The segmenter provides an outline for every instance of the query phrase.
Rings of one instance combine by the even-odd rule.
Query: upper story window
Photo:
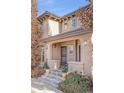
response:
[[[67,30],[68,27],[67,22],[64,22],[64,30]]]
[[[77,25],[77,21],[75,17],[72,19],[72,28],[75,28]]]

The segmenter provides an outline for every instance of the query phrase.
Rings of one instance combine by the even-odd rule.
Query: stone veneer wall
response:
[[[90,1],[90,5],[87,7],[83,9],[79,9],[76,13],[76,16],[79,17],[79,21],[80,19],[85,29],[93,28],[93,4],[92,0],[88,0]]]

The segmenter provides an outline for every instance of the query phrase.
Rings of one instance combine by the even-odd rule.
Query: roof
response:
[[[39,22],[40,20],[41,24],[44,20],[50,18],[48,19],[52,19],[56,21],[61,21],[61,17],[58,16],[50,12],[47,11],[45,12],[41,15],[38,17],[37,18]]]
[[[72,31],[64,32],[54,36],[46,37],[48,38],[43,38],[41,41],[45,43],[46,42],[54,41],[57,40],[70,37],[79,35],[88,33],[92,33],[93,31],[92,27],[91,29],[86,29],[80,28]]]
[[[55,15],[55,14],[48,11],[46,11],[41,15],[38,17],[36,18],[42,23],[46,18],[49,19],[47,18],[52,19],[53,19],[53,20],[61,22],[62,20],[63,19],[72,15],[75,15],[76,12],[81,9],[84,9],[90,6],[90,4],[84,7],[81,7],[74,11],[65,15],[61,17],[57,15]]]
[[[84,9],[90,6],[90,4],[84,7],[81,7],[72,12],[69,13],[63,16],[62,18],[75,14],[78,10],[83,9]]]
[[[46,15],[51,15],[58,18],[62,18],[58,16],[53,13],[49,12],[50,11],[46,11],[41,15],[38,17],[42,17]]]

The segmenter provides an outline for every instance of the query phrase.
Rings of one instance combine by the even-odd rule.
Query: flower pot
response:
[[[46,69],[46,71],[45,75],[48,75],[50,73],[50,69]]]

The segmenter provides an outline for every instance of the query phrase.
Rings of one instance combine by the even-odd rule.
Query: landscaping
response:
[[[93,85],[92,87],[92,79],[91,78],[87,76],[83,76],[79,74],[75,73],[70,73],[63,82],[59,83],[59,89],[65,93],[87,93],[88,90],[92,89]]]

